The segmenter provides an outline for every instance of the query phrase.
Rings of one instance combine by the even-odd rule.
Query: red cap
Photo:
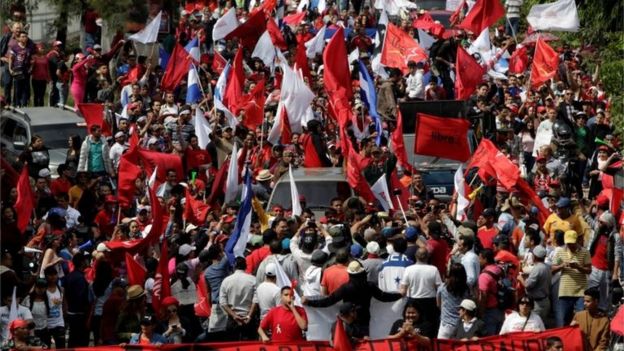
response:
[[[544,112],[545,110],[546,112],[546,107],[544,106],[538,106],[537,108],[537,112],[540,113]]]
[[[220,234],[215,237],[215,241],[218,243],[225,242],[228,240],[228,236],[224,234]]]
[[[602,151],[609,151],[609,147],[605,145],[602,145],[598,147],[597,150]]]
[[[596,202],[598,206],[606,206],[608,205],[610,201],[608,197],[605,194],[601,193],[596,197]]]
[[[226,223],[231,223],[235,221],[236,217],[234,216],[226,216],[225,218],[224,216],[223,222]]]
[[[538,156],[536,160],[536,162],[539,162],[546,161],[546,158],[543,156]]]
[[[204,190],[206,186],[204,181],[203,181],[200,179],[195,179],[194,184],[197,190]]]
[[[178,306],[179,306],[179,302],[175,297],[171,296],[168,296],[164,298],[163,299],[161,302],[162,306],[165,307],[173,305]]]

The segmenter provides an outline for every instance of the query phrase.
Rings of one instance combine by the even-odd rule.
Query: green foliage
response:
[[[130,21],[140,23],[146,23],[148,16],[148,12],[147,5],[145,0],[115,0],[113,3],[109,0],[87,0],[90,6],[91,5],[112,30],[123,30],[125,22]]]

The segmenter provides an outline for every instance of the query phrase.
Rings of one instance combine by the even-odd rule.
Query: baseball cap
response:
[[[350,246],[350,253],[352,257],[356,258],[360,258],[363,254],[363,247],[360,245],[356,243]]]
[[[366,251],[371,254],[378,254],[380,249],[380,247],[378,243],[374,241],[370,241],[366,246]]]
[[[345,315],[355,310],[355,306],[353,303],[349,302],[344,302],[341,306],[340,304],[339,312],[341,315]]]
[[[364,269],[359,261],[355,260],[348,264],[347,271],[349,274],[358,274],[365,271],[364,270]]]
[[[182,245],[181,245],[178,251],[178,254],[182,256],[186,256],[196,249],[196,247],[188,244],[184,244]]]
[[[102,49],[101,45],[97,44],[96,43],[93,47],[93,50],[102,50]]]
[[[405,232],[405,236],[408,241],[411,241],[417,238],[418,234],[418,229],[412,226],[410,226],[406,228]]]
[[[38,176],[42,178],[46,178],[51,176],[51,173],[49,169],[47,168],[43,168],[38,172]]]
[[[483,216],[486,217],[494,217],[496,213],[494,209],[492,208],[486,208],[482,213]]]
[[[118,131],[115,135],[115,139],[116,138],[124,137],[125,135],[124,133],[120,131],[119,133]]]
[[[459,306],[465,310],[469,311],[473,311],[476,310],[477,307],[475,302],[469,299],[464,299]]]
[[[185,233],[188,233],[198,228],[199,227],[193,224],[194,223],[190,223],[186,226],[185,231]]]
[[[557,201],[556,206],[558,208],[563,208],[570,207],[571,203],[570,199],[565,197],[562,197]]]
[[[541,259],[545,258],[547,253],[545,248],[543,246],[539,245],[533,248],[533,255],[538,258],[542,258]]]
[[[576,231],[572,230],[569,230],[564,233],[564,243],[567,244],[572,244],[577,243],[578,235]]]
[[[265,268],[265,275],[271,277],[275,277],[276,275],[276,267],[275,263],[271,262],[267,264]]]

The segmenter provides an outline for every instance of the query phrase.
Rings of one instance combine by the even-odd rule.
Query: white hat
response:
[[[196,249],[196,247],[188,244],[184,244],[179,248],[178,253],[178,254],[182,256],[186,256]]]
[[[96,250],[98,252],[109,252],[111,251],[110,248],[107,247],[105,243],[102,242],[98,244]]]
[[[355,260],[348,264],[347,271],[350,274],[356,274],[360,273],[364,271],[364,269],[359,261]]]
[[[370,241],[366,246],[366,251],[371,254],[378,254],[380,249],[380,247],[378,243],[374,241]]]
[[[266,276],[275,277],[276,275],[276,267],[275,263],[271,262],[267,264],[265,268],[265,274]]]
[[[51,173],[49,169],[47,168],[43,168],[38,172],[38,176],[44,178],[50,177],[51,175]]]
[[[152,137],[152,139],[151,137],[148,141],[148,145],[152,145],[157,143],[158,141],[158,139]]]
[[[125,137],[124,136],[126,135],[121,131],[120,131],[115,134],[115,138]]]
[[[186,226],[185,231],[185,233],[188,233],[198,228],[197,226],[191,223],[190,223]]]
[[[102,46],[98,44],[94,44],[96,45],[93,45],[93,49],[95,50],[102,49]]]
[[[477,307],[474,301],[473,301],[469,299],[464,299],[459,306],[465,310],[470,311],[475,311]]]
[[[545,248],[543,246],[539,245],[535,247],[534,247],[532,251],[533,255],[538,258],[542,259],[545,258],[547,253]]]

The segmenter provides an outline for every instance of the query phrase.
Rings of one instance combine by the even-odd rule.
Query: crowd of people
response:
[[[433,338],[476,340],[486,336],[578,325],[590,350],[607,350],[610,341],[609,318],[620,299],[624,275],[624,216],[614,194],[606,194],[603,180],[622,171],[620,132],[612,124],[609,99],[598,76],[589,73],[579,49],[561,46],[558,74],[541,86],[532,88],[528,72],[487,76],[464,105],[472,136],[491,140],[505,156],[515,164],[549,212],[543,219],[535,203],[496,182],[483,184],[472,194],[466,218],[457,216],[458,194],[449,199],[438,198],[428,189],[419,170],[402,165],[392,142],[401,102],[454,99],[453,76],[457,45],[468,46],[474,33],[433,28],[428,60],[409,63],[407,73],[393,68],[370,69],[378,42],[367,33],[378,28],[379,9],[356,0],[331,3],[320,14],[315,1],[300,23],[282,25],[283,53],[289,67],[300,62],[296,47],[312,39],[325,23],[328,29],[346,28],[348,53],[357,48],[360,59],[374,79],[381,130],[377,129],[358,82],[358,64],[353,65],[353,116],[342,135],[325,91],[322,54],[308,60],[306,83],[314,94],[311,118],[301,133],[293,133],[290,142],[270,144],[267,134],[278,121],[282,68],[269,66],[244,49],[244,95],[263,83],[263,120],[250,127],[243,108],[235,115],[236,125],[216,106],[219,72],[217,56],[232,60],[237,52],[236,39],[212,41],[213,24],[233,6],[241,21],[250,16],[247,2],[229,1],[216,8],[176,8],[171,34],[160,36],[163,49],[199,38],[200,59],[196,66],[203,97],[196,103],[188,103],[186,77],[172,90],[160,90],[165,68],[137,52],[136,46],[118,32],[110,49],[103,51],[93,8],[82,19],[89,38],[80,49],[68,53],[64,42],[34,43],[28,36],[26,19],[17,8],[0,43],[3,97],[2,104],[20,107],[91,103],[103,103],[109,136],[103,134],[105,125],[90,125],[85,137],[71,136],[66,161],[53,176],[46,140],[36,134],[21,156],[14,159],[3,153],[0,276],[2,349],[18,349],[24,345],[62,348],[95,345],[156,344],[252,340],[279,342],[305,341],[308,330],[307,309],[339,304],[338,320],[353,343],[370,339],[371,299],[383,302],[405,301],[404,313],[397,315],[386,335],[428,345]],[[300,214],[286,206],[265,207],[278,180],[313,157],[324,167],[345,167],[345,135],[363,162],[361,175],[371,187],[381,176],[395,174],[408,198],[404,209],[388,211],[360,196],[331,199],[321,217],[308,207],[304,196],[299,198]],[[253,199],[248,241],[243,254],[232,257],[231,236],[244,225],[240,215],[247,207],[239,188],[234,200],[225,203],[223,185],[231,162],[251,172]],[[144,160],[130,166],[123,156],[140,149],[182,158],[184,167],[162,170],[154,186]],[[510,54],[519,49],[518,10],[523,1],[507,0],[509,28],[492,28],[491,42]],[[27,166],[35,206],[26,230],[19,229],[18,189],[13,176]],[[429,12],[405,8],[389,19],[412,37],[420,34],[411,24]],[[128,201],[122,201],[120,176],[129,166],[139,167]],[[154,241],[134,251],[126,251],[121,244],[149,239],[152,228],[161,228]],[[197,316],[200,286],[207,287],[210,315]],[[203,216],[187,212],[191,202],[205,205]],[[562,339],[550,338],[546,350],[562,350]],[[210,130],[196,130],[195,118],[205,118]],[[189,162],[192,152],[205,152],[204,162]],[[138,279],[126,256],[146,271]],[[286,14],[297,13],[297,3],[286,4]],[[209,144],[199,145],[200,134],[209,134]],[[150,187],[154,187],[157,201],[150,201]],[[279,283],[284,273],[290,284]]]

